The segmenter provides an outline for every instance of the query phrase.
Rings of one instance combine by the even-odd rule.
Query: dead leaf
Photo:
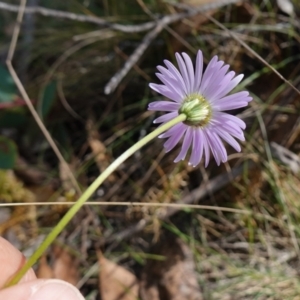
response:
[[[107,259],[99,251],[98,255],[98,259],[100,267],[99,283],[100,287],[101,297],[102,300],[138,300],[138,282],[136,276],[124,268]]]
[[[46,256],[42,256],[40,260],[38,269],[36,273],[38,278],[42,278],[47,279],[55,278],[54,275],[54,273],[52,269],[49,265],[47,261],[47,260]]]
[[[74,285],[76,285],[79,279],[78,268],[78,260],[72,255],[70,253],[67,249],[59,246],[54,246],[51,255],[50,253],[50,260],[54,261],[51,267],[48,263],[46,257],[42,258],[39,265],[37,272],[37,278],[54,278],[63,280],[68,282]]]
[[[203,299],[197,280],[197,277],[193,260],[193,255],[188,246],[179,239],[173,236],[166,239],[165,237],[154,247],[153,252],[158,255],[163,256],[166,260],[148,260],[143,272],[142,277],[140,293],[143,300],[199,300]]]
[[[92,113],[91,113],[86,123],[86,128],[88,136],[88,142],[93,154],[95,161],[100,172],[103,172],[109,165],[111,161],[111,157],[107,154],[106,147],[102,142],[101,139],[100,135],[97,129],[96,123]],[[106,179],[110,182],[114,182],[116,178],[114,174],[112,174]]]
[[[86,124],[86,128],[88,135],[88,139],[89,145],[94,155],[95,160],[98,167],[102,173],[103,169],[107,163],[106,160],[106,148],[102,142],[100,140],[100,136],[96,128],[92,117],[90,116]]]
[[[55,246],[53,251],[55,256],[56,256],[56,259],[54,263],[53,270],[55,278],[61,279],[66,281],[74,285],[78,282],[79,277],[78,270],[78,262],[73,255],[71,255],[69,251],[65,248],[61,248],[57,246]]]

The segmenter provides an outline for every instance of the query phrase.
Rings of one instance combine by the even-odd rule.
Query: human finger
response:
[[[0,264],[1,268],[0,277],[0,289],[19,271],[24,264],[26,260],[23,254],[19,251],[6,240],[0,236]],[[24,276],[20,282],[26,282],[37,278],[31,268]]]
[[[41,279],[38,279],[27,282],[18,284],[9,288],[4,289],[0,291],[0,299],[28,300],[67,300],[84,300],[84,297],[80,293],[78,289],[72,285],[64,281],[55,279],[47,279],[49,280]]]

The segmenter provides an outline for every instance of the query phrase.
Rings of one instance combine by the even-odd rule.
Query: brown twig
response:
[[[58,95],[60,99],[61,103],[65,109],[70,115],[84,124],[85,122],[85,120],[75,111],[73,109],[69,103],[68,102],[65,96],[63,89],[63,85],[62,80],[58,80],[57,83],[57,89]]]
[[[10,45],[6,62],[8,69],[17,87],[33,117],[47,140],[49,144],[55,153],[60,162],[65,168],[72,183],[72,184],[79,194],[81,193],[79,186],[73,174],[58,148],[55,143],[47,129],[43,123],[40,117],[36,111],[31,101],[14,68],[12,64],[12,59],[13,59],[20,31],[20,26],[22,22],[26,4],[26,0],[21,0],[19,10],[17,17],[17,21],[13,33],[11,43]]]
[[[192,52],[195,53],[196,53],[196,49],[189,44],[185,39],[180,36],[177,32],[167,25],[165,25],[164,28],[168,32],[188,49]],[[144,2],[144,0],[136,0],[137,2],[145,13],[151,17],[155,22],[159,21],[159,18],[149,10],[147,6]]]
[[[52,17],[72,20],[75,21],[92,23],[103,26],[108,27],[115,30],[128,33],[133,33],[147,31],[155,26],[155,22],[147,22],[142,24],[136,25],[124,25],[115,23],[111,23],[99,17],[89,16],[78,14],[56,10],[46,8],[38,6],[31,6],[33,7],[28,7],[24,9],[24,13],[29,14],[40,14],[46,17]],[[5,3],[0,1],[0,9],[13,12],[19,12],[19,6]]]
[[[146,22],[141,24],[133,25],[126,25],[115,23],[111,23],[102,18],[73,13],[50,9],[44,7],[36,6],[30,7],[25,7],[23,13],[30,14],[40,14],[46,17],[52,17],[73,20],[73,21],[86,22],[92,23],[103,26],[108,27],[115,30],[127,33],[134,33],[147,31],[151,29],[157,25],[155,21]],[[181,19],[183,14],[186,18],[187,17],[197,14],[200,11],[204,11],[221,7],[225,5],[233,4],[244,0],[221,0],[215,3],[210,3],[202,5],[191,12],[165,16],[163,19],[169,24],[177,21]],[[19,6],[10,4],[0,1],[0,9],[13,12],[19,12]]]
[[[122,69],[115,74],[110,80],[107,84],[104,89],[105,94],[110,94],[114,91],[121,81],[127,74],[130,70],[137,62],[150,44],[156,37],[161,31],[163,28],[163,26],[160,22],[156,27],[147,34],[145,36],[140,44],[135,50],[131,56],[128,59]]]
[[[149,81],[151,80],[150,76],[146,73],[137,65],[133,65],[133,69],[142,77],[147,81]],[[116,54],[118,54],[122,59],[127,60],[128,60],[128,56],[117,46],[114,47]]]
[[[199,6],[187,11],[188,12],[164,16],[163,18],[156,21],[156,27],[145,36],[139,46],[135,50],[129,58],[121,70],[118,71],[110,80],[107,84],[104,89],[105,94],[110,94],[114,91],[121,81],[138,61],[150,44],[156,37],[166,26],[170,24],[178,21],[185,18],[190,17],[209,10],[221,7],[225,5],[241,2],[241,0],[225,0],[215,3],[211,3]],[[174,33],[170,28],[169,30],[173,35]]]

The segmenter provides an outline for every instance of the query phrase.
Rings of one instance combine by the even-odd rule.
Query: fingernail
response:
[[[32,286],[32,293],[29,299],[30,300],[54,300],[52,299],[61,300],[84,300],[84,298],[81,294],[78,289],[77,289],[72,285],[66,282],[59,280],[52,279],[50,280],[46,280],[41,283],[34,286]]]

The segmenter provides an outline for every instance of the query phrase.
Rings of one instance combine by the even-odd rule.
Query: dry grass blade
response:
[[[38,114],[33,105],[28,95],[17,74],[12,64],[12,61],[16,47],[20,31],[20,26],[22,22],[26,4],[26,0],[21,0],[19,10],[17,17],[17,21],[14,29],[12,38],[6,62],[9,71],[16,85],[33,117],[50,145],[60,162],[64,166],[65,170],[67,170],[69,178],[72,183],[78,194],[82,193],[81,192],[80,188],[73,174],[51,136]]]
[[[32,13],[40,14],[47,17],[51,17],[67,19],[82,22],[88,22],[108,27],[115,30],[128,33],[135,33],[140,32],[147,31],[151,29],[157,25],[157,21],[147,22],[142,24],[134,25],[125,25],[114,23],[107,22],[107,21],[98,17],[81,15],[73,13],[65,12],[46,8],[37,6],[25,8],[23,13],[34,14]],[[217,8],[242,1],[243,0],[223,0],[213,3],[206,3],[201,6],[200,10],[204,11],[209,9],[213,9]],[[19,7],[16,5],[8,4],[0,1],[0,9],[15,12],[19,12]],[[164,17],[164,19],[167,23],[171,23],[180,19],[182,14],[176,14],[170,17],[168,16]],[[189,14],[193,15],[198,13],[200,7]]]
[[[97,201],[89,202],[89,201],[84,203],[85,206],[133,206],[156,207],[163,207],[177,209],[175,210],[182,209],[199,209],[217,211],[231,212],[232,213],[247,214],[245,215],[251,214],[251,211],[231,208],[218,206],[202,205],[193,204],[177,203],[152,203],[130,202],[101,202]],[[60,205],[58,206],[64,205],[69,206],[74,204],[77,202],[28,202],[24,203],[21,202],[17,203],[0,203],[0,207],[6,207],[29,206],[51,206]]]
[[[204,14],[206,17],[222,29],[226,32],[240,44],[250,53],[254,56],[266,66],[271,70],[282,80],[293,89],[296,93],[300,95],[300,91],[289,81],[282,75],[256,52],[252,49],[244,42],[240,39],[234,33],[229,30],[222,24],[214,18],[206,14]]]
[[[87,22],[109,27],[115,30],[128,33],[132,33],[146,31],[154,27],[156,22],[149,22],[139,25],[125,25],[113,23],[110,23],[105,20],[98,17],[81,15],[57,10],[50,9],[38,6],[33,7],[24,8],[24,13],[31,14],[35,13],[40,14],[47,17],[52,17],[66,19],[73,20],[81,22]],[[18,12],[20,8],[16,5],[8,4],[0,1],[0,9],[1,9],[13,12]]]
[[[282,75],[273,67],[256,52],[252,49],[236,35],[236,34],[229,30],[222,24],[214,18],[203,11],[199,11],[199,12],[212,22],[216,24],[217,26],[223,30],[230,36],[246,49],[246,50],[254,56],[266,66],[271,70],[282,80],[292,88],[296,93],[300,95],[300,91],[289,81]],[[182,9],[189,11],[194,11],[194,8],[186,4],[181,3],[179,4],[168,2],[171,4]],[[220,4],[224,1],[220,1],[219,4]]]

